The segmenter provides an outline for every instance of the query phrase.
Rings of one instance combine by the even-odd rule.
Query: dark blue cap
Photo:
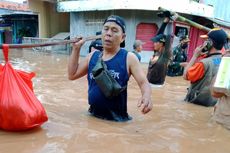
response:
[[[114,22],[119,25],[122,29],[123,33],[125,33],[126,27],[124,19],[121,17],[116,15],[112,15],[110,16],[104,21],[103,25],[107,22]]]
[[[228,38],[227,34],[223,29],[217,28],[215,28],[210,31],[209,32],[207,35],[202,35],[199,37],[203,38],[207,38],[211,39],[213,43],[213,47],[219,50],[221,50],[226,42],[227,42],[227,38]]]
[[[153,42],[158,42],[165,43],[166,41],[166,35],[162,34],[160,34],[156,36],[151,39]]]
[[[220,29],[218,30],[212,30],[212,31],[208,33],[208,37],[213,41],[213,45],[216,49],[221,50],[224,45],[227,41],[227,37],[228,39],[226,32],[224,30]]]

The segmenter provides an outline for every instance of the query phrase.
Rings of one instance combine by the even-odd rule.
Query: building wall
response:
[[[229,14],[230,6],[230,1],[228,0],[204,0],[204,3],[208,5],[214,6],[214,18],[217,18],[224,21],[229,22],[230,22],[230,12]]]
[[[162,18],[157,17],[156,12],[152,11],[141,11],[135,10],[137,11],[128,10],[124,11],[120,10],[116,10],[111,11],[103,11],[97,12],[99,11],[83,12],[72,12],[70,15],[70,30],[71,38],[78,36],[86,36],[95,35],[96,32],[101,30],[102,28],[103,22],[106,17],[113,14],[121,16],[125,19],[126,23],[126,36],[125,43],[126,41],[126,46],[125,48],[129,51],[133,50],[133,43],[136,37],[136,26],[140,23],[155,23],[159,26],[160,26],[162,22]],[[149,62],[149,57],[154,53],[151,51],[142,51],[141,54],[142,58],[142,62]],[[81,54],[83,56],[87,55],[90,42],[86,42],[82,49]],[[172,26],[170,25],[166,27],[165,33],[172,33]]]
[[[47,20],[48,16],[46,15],[47,11],[46,13],[46,7],[44,6],[44,2],[39,1],[29,0],[29,6],[30,10],[31,10],[36,14],[38,14],[39,30],[39,37],[48,37],[49,35],[48,26],[48,22],[47,24],[48,18]]]
[[[60,32],[69,32],[69,13],[57,13],[55,3],[52,3],[35,0],[29,0],[29,6],[30,10],[31,10],[37,14],[38,14],[39,24],[39,37],[43,38],[47,38],[51,37]]]
[[[70,26],[70,20],[69,13],[58,13],[56,10],[56,5],[53,5],[53,3],[50,3],[46,4],[46,6],[48,11],[47,13],[49,17],[49,20],[50,24],[48,26],[49,32],[49,36],[52,37],[58,33],[61,32],[69,32]]]

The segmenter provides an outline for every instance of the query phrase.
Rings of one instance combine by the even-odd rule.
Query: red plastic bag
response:
[[[31,90],[33,91],[33,82],[31,81],[34,76],[35,78],[35,73],[34,72],[30,72],[30,73],[19,70],[16,70],[16,71],[21,77]]]
[[[0,128],[5,130],[16,131],[26,130],[35,127],[39,126],[48,120],[48,118],[44,108],[33,92],[32,82],[31,79],[36,74],[32,73],[28,73],[18,70],[14,70],[12,66],[8,61],[8,46],[3,45],[3,49],[5,60],[6,62],[4,66],[0,65]]]
[[[32,81],[31,81],[33,77],[35,77],[36,74],[34,72],[30,72],[30,73],[19,70],[15,70],[22,78],[32,91],[33,91],[33,85]],[[0,76],[2,72],[4,67],[1,63],[0,66]]]
[[[0,75],[1,75],[3,68],[2,64],[0,64]]]

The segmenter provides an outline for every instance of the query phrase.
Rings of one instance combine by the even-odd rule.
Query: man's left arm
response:
[[[138,107],[140,107],[143,114],[145,114],[152,110],[152,106],[151,91],[151,87],[145,75],[143,70],[142,70],[140,62],[135,57],[133,54],[128,54],[128,56],[127,60],[129,73],[133,76],[137,83],[141,91],[142,95],[142,96],[138,103]]]

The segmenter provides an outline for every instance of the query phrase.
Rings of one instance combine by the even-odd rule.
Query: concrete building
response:
[[[50,38],[61,32],[69,32],[69,13],[58,13],[56,9],[56,0],[25,0],[21,2],[18,2],[10,0],[5,0],[0,2],[0,43],[21,43],[21,38],[24,37]]]
[[[189,0],[141,0],[136,1],[130,0],[83,0],[85,1],[77,0],[57,0],[57,8],[58,12],[70,12],[70,32],[71,38],[80,35],[84,36],[93,35],[98,31],[100,31],[104,20],[108,15],[114,14],[119,15],[125,18],[127,26],[126,48],[125,48],[130,51],[132,50],[132,45],[135,39],[139,39],[145,42],[143,46],[143,51],[141,53],[142,58],[142,62],[148,62],[153,50],[153,44],[150,39],[154,36],[159,27],[162,22],[162,18],[157,17],[158,9],[160,7],[166,8],[166,9],[177,12],[181,15],[191,20],[201,24],[210,28],[212,28],[215,21],[213,20],[214,16],[214,10],[213,6],[209,6],[204,4]],[[189,47],[188,52],[189,59],[191,57],[196,46],[202,43],[202,41],[199,37],[200,34],[206,33],[206,31],[196,28],[184,22],[175,21],[170,23],[165,32],[167,34],[172,36],[174,46],[177,42],[177,36],[184,34],[188,34],[191,40],[192,40]],[[81,53],[82,57],[86,55],[88,51],[87,44]],[[229,24],[225,22],[220,22],[216,24],[229,28]]]
[[[17,42],[17,35],[18,31],[21,27],[20,26],[22,22],[22,17],[25,21],[28,20],[24,18],[24,14],[31,14],[31,13],[28,8],[28,6],[24,3],[18,3],[7,1],[1,1],[0,4],[0,43],[12,43]],[[21,14],[21,16],[19,18],[15,19],[15,15],[17,14]]]
[[[57,12],[56,5],[56,0],[28,0],[28,6],[31,11],[38,16],[39,37],[42,38],[48,38],[52,37],[61,32],[69,32],[70,19],[69,14],[70,13],[61,12]]]

